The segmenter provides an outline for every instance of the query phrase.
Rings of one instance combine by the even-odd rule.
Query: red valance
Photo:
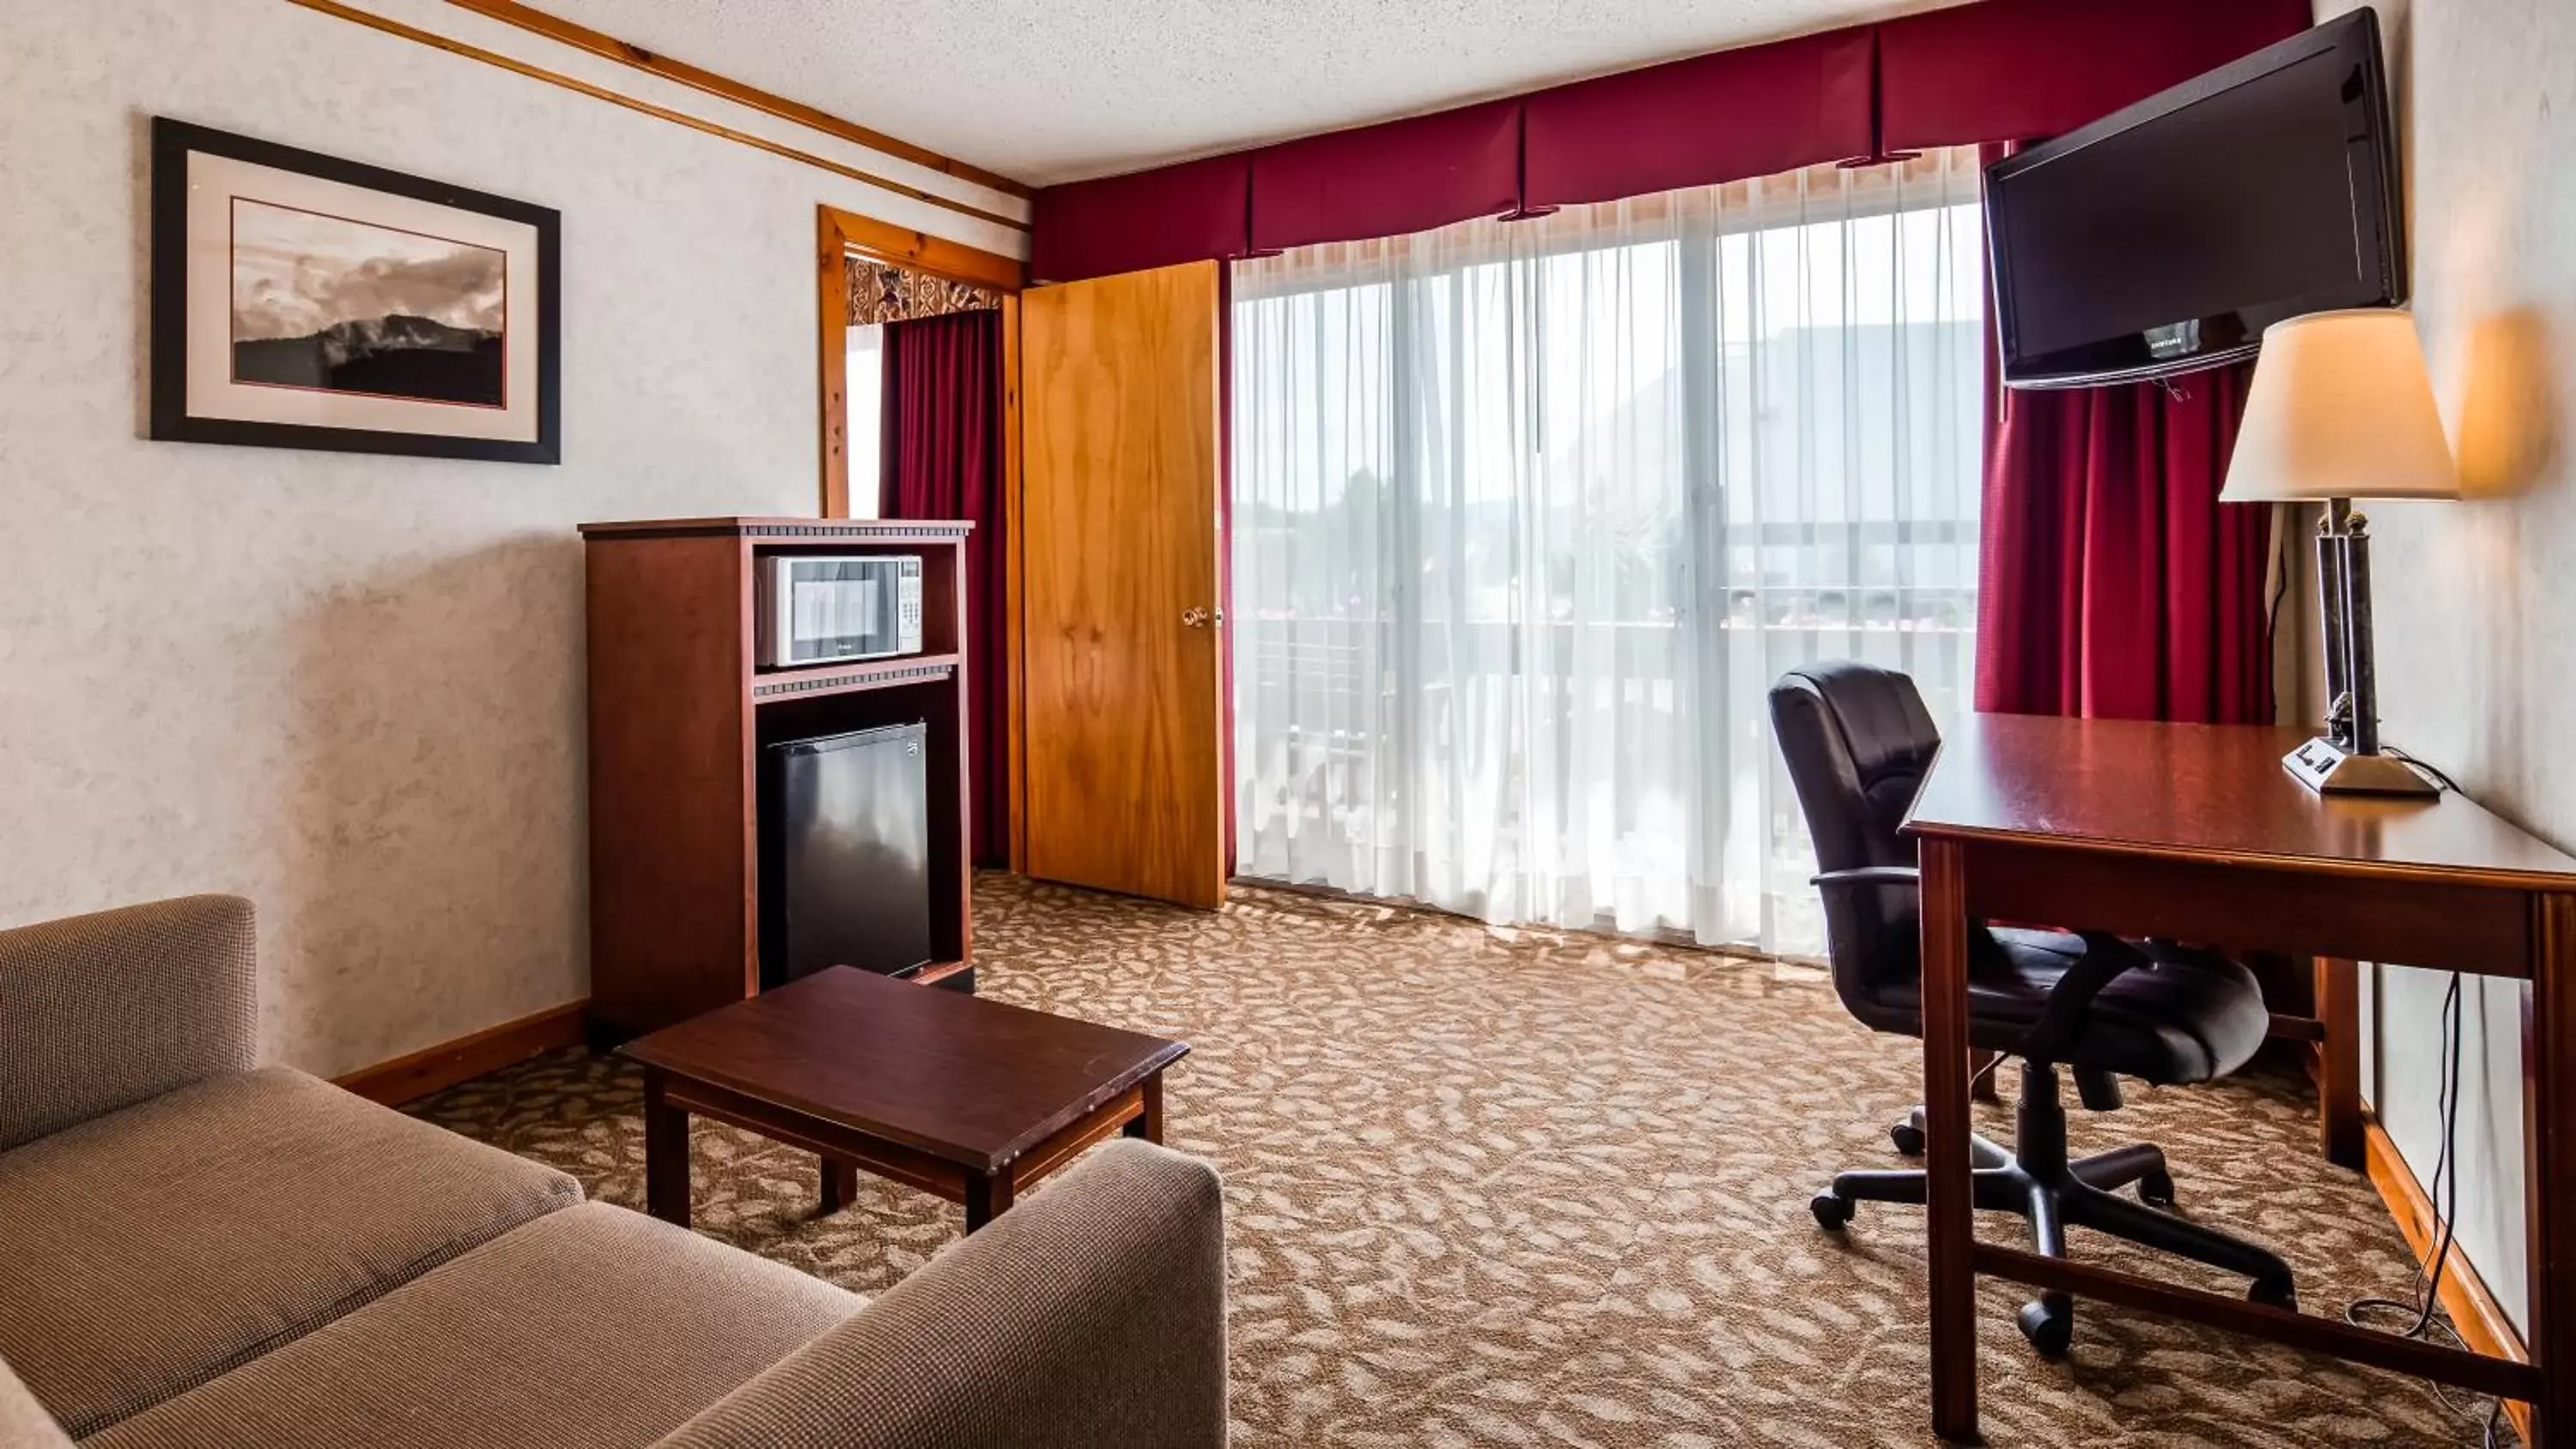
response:
[[[1514,210],[1519,202],[1520,102],[1501,101],[1305,138],[1251,152],[1251,235],[1256,250],[1398,235]]]
[[[1526,98],[1525,204],[1531,208],[1589,203],[1775,173],[1872,153],[1872,32],[1853,28],[1698,57],[1540,91]]]
[[[2308,27],[2310,0],[1980,0],[1903,19],[1727,51],[1417,117],[1134,174],[1043,189],[1034,201],[1032,275],[1058,281],[1317,242],[1394,235],[1486,216],[1713,184],[1894,150],[2024,139],[2063,132]]]
[[[2065,132],[2310,27],[2310,0],[1983,0],[1890,21],[1879,26],[1881,141],[1887,149],[1914,149],[2040,138]]]
[[[1043,188],[1033,201],[1031,274],[1039,280],[1064,281],[1249,253],[1251,157],[1238,152],[1137,173]]]

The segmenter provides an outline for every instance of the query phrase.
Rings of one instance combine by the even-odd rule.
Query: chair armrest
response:
[[[1920,872],[1916,866],[1872,866],[1825,872],[1812,877],[1809,884],[1824,888],[1863,885],[1902,885],[1919,888]]]
[[[1217,1175],[1203,1162],[1150,1144],[1123,1140],[1108,1144],[936,1258],[854,1316],[743,1385],[658,1442],[661,1449],[980,1449],[1005,1444],[1043,1449],[1222,1449],[1227,1437],[1227,1367],[1222,1197]]]
[[[2087,950],[2064,974],[2051,990],[2040,1017],[2024,1037],[2018,1054],[2028,1061],[2059,1062],[2082,1033],[2094,999],[2117,977],[2136,967],[2152,965],[2152,961],[2134,945],[2110,932],[2081,932]]]
[[[0,931],[0,1151],[216,1074],[255,1067],[257,1040],[254,919],[250,902],[229,896],[203,894]]]

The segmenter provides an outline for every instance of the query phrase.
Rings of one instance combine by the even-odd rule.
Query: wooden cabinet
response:
[[[914,980],[939,981],[970,969],[964,556],[971,523],[768,518],[718,518],[585,524],[587,599],[591,1016],[594,1039],[611,1041],[676,1023],[760,990],[757,776],[760,748],[777,741],[920,720],[926,725],[932,961]],[[918,554],[923,560],[922,652],[892,659],[770,670],[754,664],[755,561],[774,554]]]

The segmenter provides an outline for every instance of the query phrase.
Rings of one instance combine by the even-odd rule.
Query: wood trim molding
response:
[[[1016,293],[1027,285],[1026,266],[1020,260],[827,205],[818,208],[825,224],[838,236],[836,263],[841,255],[855,254],[898,267],[1008,293]]]
[[[1011,179],[871,129],[815,108],[663,55],[512,0],[448,0],[453,5],[771,115],[1024,200],[1033,195],[1032,189]]]
[[[1026,285],[1026,265],[1017,259],[901,227],[824,204],[818,206],[816,250],[820,489],[820,515],[826,518],[848,518],[847,357],[849,306],[845,259],[854,254],[904,268],[1000,291],[1004,298],[1005,353],[1001,383],[1005,440],[1017,437],[1016,369],[1011,338],[1016,316],[1016,296]],[[1006,442],[1005,492],[1014,487],[1016,448]]]
[[[844,271],[847,243],[840,224],[848,215],[828,206],[818,206],[815,256],[817,285],[819,516],[829,519],[850,517],[848,473],[847,396],[849,301]]]
[[[398,1105],[541,1054],[581,1044],[584,1040],[587,999],[551,1008],[335,1078],[335,1084],[358,1095],[389,1106]]]
[[[1022,232],[1029,231],[1029,223],[894,180],[791,146],[631,96],[550,69],[333,0],[287,0],[292,4],[452,54],[478,61],[707,134],[742,144],[894,194]]]
[[[2441,1304],[2464,1343],[2474,1351],[2528,1365],[2528,1347],[2456,1240],[2448,1257],[2439,1291]],[[2367,1174],[2403,1232],[2419,1263],[2428,1264],[2438,1241],[2439,1220],[2428,1194],[2374,1114],[2364,1111],[2363,1124]],[[2530,1405],[2508,1399],[2505,1411],[2525,1443],[2531,1442]]]

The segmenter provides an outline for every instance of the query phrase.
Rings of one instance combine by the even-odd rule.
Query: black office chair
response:
[[[2268,1032],[2268,1014],[2253,975],[2222,955],[2098,934],[1980,929],[1970,941],[1969,1038],[1976,1047],[2022,1060],[2022,1088],[2013,1148],[1974,1138],[1974,1206],[2026,1217],[2035,1252],[2063,1258],[2066,1226],[2086,1227],[2250,1277],[2253,1301],[2295,1308],[2293,1273],[2280,1257],[2258,1245],[2169,1213],[2175,1190],[2160,1148],[2139,1143],[2070,1162],[2056,1067],[2071,1068],[2084,1106],[2097,1112],[2120,1106],[2120,1074],[2162,1085],[2201,1082],[2228,1074],[2251,1057]],[[1919,894],[1914,845],[1897,832],[1939,745],[1938,734],[1910,677],[1859,663],[1826,663],[1789,671],[1769,692],[1774,726],[1813,838],[1826,914],[1832,980],[1846,1008],[1874,1030],[1920,1036]],[[1915,1170],[1842,1172],[1811,1206],[1820,1225],[1839,1233],[1861,1201],[1924,1203],[1925,1174]],[[2071,1342],[2074,1306],[2067,1294],[2050,1292],[2021,1309],[2019,1326],[2042,1355],[2062,1357]],[[1892,1130],[1900,1152],[1923,1152],[1922,1108]],[[2113,1195],[2135,1183],[2139,1203]]]

